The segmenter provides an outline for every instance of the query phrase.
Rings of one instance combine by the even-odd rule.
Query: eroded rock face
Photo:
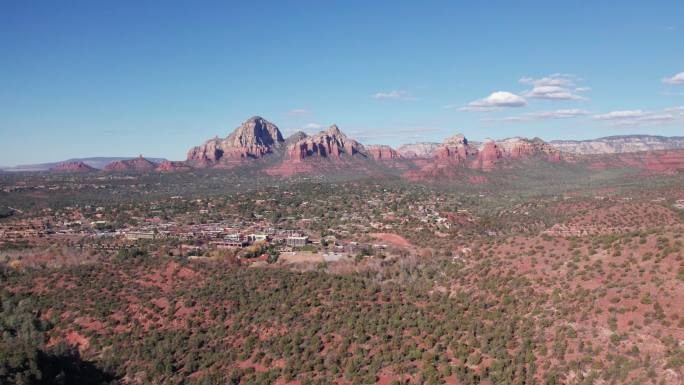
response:
[[[538,138],[530,139],[516,137],[507,139],[497,142],[497,143],[507,156],[513,159],[522,159],[540,156],[551,162],[557,162],[561,160],[561,154],[559,150],[552,145]]]
[[[88,165],[81,161],[72,161],[66,162],[61,163],[54,167],[50,169],[50,171],[57,172],[89,172],[96,171],[96,169]]]
[[[106,165],[104,169],[106,171],[151,171],[156,169],[157,165],[154,163],[146,159],[141,155],[138,157],[133,159],[127,160],[121,160],[112,162]]]
[[[466,168],[484,171],[490,171],[499,167],[503,167],[519,160],[528,159],[557,162],[561,159],[560,152],[551,145],[539,139],[513,138],[500,141],[487,140],[481,143],[471,142],[461,134],[457,134],[448,138],[434,149],[430,160],[416,158],[416,161],[420,161],[420,172],[426,177],[448,177],[456,175]]]
[[[387,145],[369,145],[364,147],[365,148],[369,156],[373,159],[377,161],[389,161],[398,159],[401,157],[397,151]]]
[[[237,160],[261,158],[267,154],[272,153],[274,149],[280,147],[284,142],[283,136],[277,126],[263,118],[255,116],[242,123],[227,137],[223,139],[217,137],[209,140],[203,144],[192,148],[188,151],[187,158],[188,161],[198,166],[209,166],[224,160]]]
[[[434,159],[440,162],[449,162],[457,164],[465,163],[471,153],[468,141],[463,134],[457,134],[445,139],[444,142],[435,149],[432,154]]]
[[[484,171],[490,171],[494,169],[504,158],[504,153],[501,149],[497,143],[492,140],[486,140],[479,149],[477,153],[477,157],[475,162],[470,166]]]
[[[337,125],[333,125],[326,130],[314,135],[303,138],[293,144],[289,151],[289,159],[293,162],[300,162],[308,158],[317,158],[336,159],[345,156],[355,156],[353,155],[367,156],[365,149],[359,142],[349,138],[338,129]]]

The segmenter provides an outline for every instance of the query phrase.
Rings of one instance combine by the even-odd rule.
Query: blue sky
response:
[[[365,143],[397,144],[419,141],[438,141],[459,131],[472,139],[537,136],[547,139],[576,139],[635,133],[684,136],[684,100],[684,1],[555,2],[541,1],[462,2],[450,1],[294,1],[204,2],[138,1],[94,2],[4,1],[0,3],[0,165],[54,161],[72,157],[144,155],[182,160],[188,148],[216,135],[224,136],[251,115],[260,115],[276,123],[286,135],[300,129],[312,132],[333,124]]]

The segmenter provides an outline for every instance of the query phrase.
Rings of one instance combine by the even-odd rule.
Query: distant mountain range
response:
[[[74,158],[62,161],[34,164],[20,165],[12,167],[0,168],[5,171],[25,172],[36,171],[48,171],[60,167],[60,165],[68,163],[76,163],[80,162],[95,169],[103,169],[112,162],[130,160],[136,157],[89,157],[87,158]],[[161,158],[146,158],[150,161],[156,163],[161,163],[167,159]]]
[[[311,136],[299,131],[285,139],[276,125],[259,116],[255,116],[245,121],[225,138],[215,137],[189,149],[186,160],[174,162],[157,158],[147,159],[143,157],[99,157],[72,159],[60,162],[15,166],[4,171],[43,171],[79,173],[98,172],[176,172],[208,168],[247,168],[251,172],[283,176],[306,173],[350,172],[368,174],[391,173],[414,179],[452,177],[468,169],[487,172],[497,169],[510,167],[517,163],[526,162],[527,167],[534,167],[534,162],[583,164],[594,168],[611,167],[639,167],[643,163],[647,169],[675,172],[684,168],[684,149],[684,137],[671,137],[640,135],[615,136],[579,141],[558,140],[546,142],[539,138],[530,139],[519,137],[479,142],[470,141],[462,134],[456,134],[439,143],[428,142],[403,145],[396,149],[386,145],[365,145],[347,136],[336,124]],[[611,155],[612,159],[596,158]]]
[[[604,137],[596,139],[575,141],[571,140],[556,140],[549,142],[561,151],[574,154],[605,154],[626,153],[646,151],[665,150],[684,148],[684,137],[673,137],[642,135],[624,135],[620,136],[614,136]]]
[[[646,135],[622,135],[618,136],[611,136],[594,139],[582,140],[552,140],[549,143],[564,153],[584,155],[595,154],[613,154],[649,151],[667,150],[684,148],[684,137],[673,137]],[[400,155],[407,158],[417,158],[429,156],[440,144],[435,142],[423,142],[421,143],[404,144],[397,148]]]

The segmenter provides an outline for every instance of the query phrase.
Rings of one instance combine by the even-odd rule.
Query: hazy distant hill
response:
[[[57,166],[62,163],[69,162],[82,162],[91,167],[98,169],[103,169],[108,164],[115,161],[118,161],[134,159],[136,157],[91,157],[87,158],[74,158],[63,161],[44,163],[36,164],[20,165],[12,167],[5,167],[1,170],[18,172],[25,171],[47,171]],[[146,158],[155,163],[161,163],[167,159],[162,158]]]
[[[622,135],[605,137],[589,140],[581,140],[577,141],[569,140],[556,140],[549,142],[563,152],[577,154],[605,154],[635,152],[658,150],[666,150],[684,148],[684,137],[673,137],[642,135]]]

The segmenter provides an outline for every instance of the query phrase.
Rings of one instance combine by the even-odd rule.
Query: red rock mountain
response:
[[[57,172],[89,172],[96,171],[96,169],[88,165],[81,161],[69,161],[58,164],[54,167],[50,169],[50,171]]]
[[[457,164],[464,163],[472,152],[470,147],[468,141],[463,134],[457,134],[444,140],[444,142],[435,149],[432,154],[433,158],[439,161]]]
[[[469,165],[470,167],[484,171],[490,171],[497,167],[497,166],[504,158],[504,153],[499,145],[494,140],[486,140],[478,150],[475,161]]]
[[[561,153],[556,147],[538,138],[530,139],[516,137],[503,140],[498,142],[498,144],[511,159],[522,159],[532,157],[540,157],[545,158],[549,161],[553,162],[557,162],[561,160]]]
[[[267,154],[272,153],[274,149],[280,147],[284,142],[283,136],[277,126],[263,118],[258,116],[254,116],[243,123],[232,132],[228,137],[221,139],[217,137],[208,141],[201,145],[191,148],[187,154],[187,158],[188,162],[200,166],[209,166],[222,161],[235,161],[260,158]]]
[[[133,159],[127,160],[121,160],[112,162],[106,165],[104,169],[106,171],[152,171],[156,169],[157,165],[154,163],[146,159],[141,155],[138,157]]]
[[[300,162],[308,158],[338,159],[347,156],[357,156],[367,157],[365,149],[359,142],[349,138],[338,129],[337,125],[332,125],[326,130],[314,135],[305,137],[295,142],[288,151],[290,162]]]

